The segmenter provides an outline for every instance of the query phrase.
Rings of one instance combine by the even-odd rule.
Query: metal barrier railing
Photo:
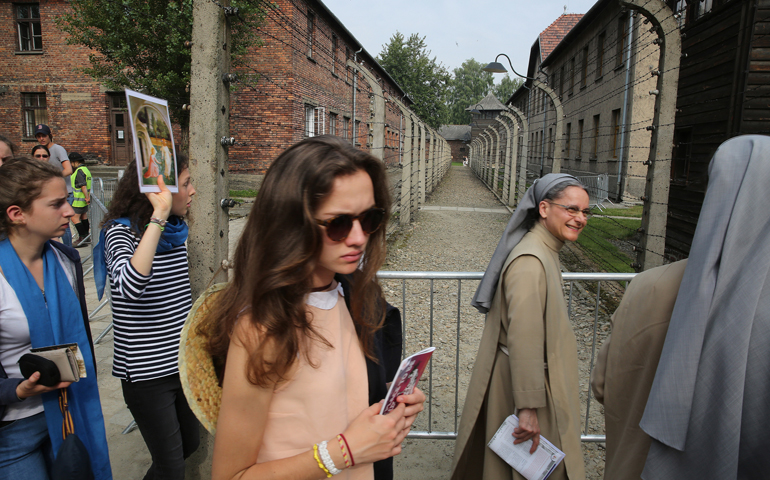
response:
[[[451,372],[449,377],[454,377],[453,422],[453,431],[434,431],[433,409],[438,408],[434,388],[434,365],[442,357],[434,354],[428,368],[426,396],[427,396],[427,429],[421,430],[415,429],[409,433],[408,438],[435,439],[456,439],[459,413],[461,331],[463,326],[462,317],[462,309],[471,307],[462,303],[463,294],[462,285],[463,281],[480,281],[484,272],[428,272],[380,271],[377,276],[384,284],[392,280],[401,280],[400,302],[396,290],[386,290],[386,296],[400,305],[402,313],[402,325],[405,350],[407,341],[413,335],[409,333],[417,322],[410,323],[411,319],[408,313],[414,308],[407,309],[407,280],[416,281],[429,281],[430,293],[427,305],[429,322],[427,336],[428,346],[434,346],[436,325],[434,321],[436,300],[434,281],[439,280],[457,281],[456,306],[453,305],[455,338],[454,366],[435,365]],[[629,273],[573,273],[565,272],[562,279],[569,285],[568,314],[573,318],[574,282],[580,281],[596,282],[596,302],[594,306],[593,335],[590,360],[589,377],[595,361],[597,333],[601,300],[601,282],[628,282],[637,274]],[[582,442],[605,442],[605,436],[588,434],[588,425],[592,398],[589,379],[584,379],[588,389],[586,400],[585,429],[581,437]],[[475,343],[467,348],[476,348]]]
[[[576,176],[587,188],[589,195],[589,204],[592,206],[596,206],[600,209],[602,209],[602,203],[609,200],[609,178],[607,174],[598,174],[600,175],[580,176]]]

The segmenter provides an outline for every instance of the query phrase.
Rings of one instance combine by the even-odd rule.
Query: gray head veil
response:
[[[708,188],[697,225],[689,257],[645,411],[639,426],[653,438],[643,475],[644,479],[671,478],[684,479],[717,478],[721,479],[765,478],[770,470],[770,435],[767,431],[770,414],[767,401],[770,393],[770,302],[770,192],[770,137],[751,135],[730,139],[720,146],[710,163]]]
[[[552,173],[537,179],[527,191],[519,203],[511,218],[493,255],[471,303],[475,307],[482,313],[488,312],[495,293],[502,268],[509,254],[527,232],[523,225],[529,210],[537,207],[551,189],[566,180],[573,180],[578,185],[582,185],[573,175]]]

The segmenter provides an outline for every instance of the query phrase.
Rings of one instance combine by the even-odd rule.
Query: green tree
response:
[[[523,80],[519,78],[511,79],[509,75],[505,74],[500,83],[495,85],[493,89],[493,92],[497,99],[504,103],[508,100],[515,91],[523,84]]]
[[[69,0],[71,11],[56,19],[57,26],[69,35],[67,43],[83,45],[94,51],[89,56],[89,66],[81,68],[83,72],[112,89],[128,88],[167,100],[172,120],[182,126],[182,146],[186,150],[189,127],[189,114],[180,108],[189,102],[189,88],[191,64],[191,51],[184,43],[192,38],[193,12],[193,0]],[[231,7],[238,7],[238,17],[231,20],[231,44],[232,65],[237,68],[247,49],[260,43],[254,29],[262,23],[264,15],[259,3],[253,0],[231,0]]]
[[[491,92],[494,85],[493,73],[482,71],[484,65],[472,58],[465,61],[460,67],[453,70],[454,76],[450,83],[448,108],[449,112],[448,123],[453,124],[468,124],[471,119],[470,113],[464,110],[482,99]]]
[[[425,36],[421,37],[417,34],[411,34],[407,40],[401,32],[396,32],[390,39],[389,43],[383,46],[377,61],[398,84],[414,103],[412,107],[415,113],[430,126],[437,129],[446,121],[446,102],[448,86],[450,76],[445,67],[436,61],[435,57],[431,58],[425,42]]]

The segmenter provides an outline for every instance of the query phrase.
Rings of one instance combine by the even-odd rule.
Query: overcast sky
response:
[[[474,58],[481,63],[490,63],[498,53],[505,53],[510,56],[514,68],[521,74],[526,75],[529,52],[538,35],[563,13],[566,5],[566,13],[586,13],[596,0],[387,0],[383,2],[373,2],[357,0],[322,0],[372,56],[377,56],[395,32],[399,31],[406,37],[413,33],[426,37],[426,44],[432,55],[451,72],[469,58]],[[502,57],[500,62],[510,69]],[[497,74],[496,83],[504,75]]]

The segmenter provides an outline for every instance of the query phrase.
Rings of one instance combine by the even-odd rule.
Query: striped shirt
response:
[[[178,373],[178,356],[181,331],[192,305],[187,252],[185,244],[162,253],[155,253],[151,273],[147,276],[141,275],[129,262],[140,241],[128,227],[118,224],[106,231],[105,254],[113,305],[114,343],[113,376],[130,381],[150,380]]]

